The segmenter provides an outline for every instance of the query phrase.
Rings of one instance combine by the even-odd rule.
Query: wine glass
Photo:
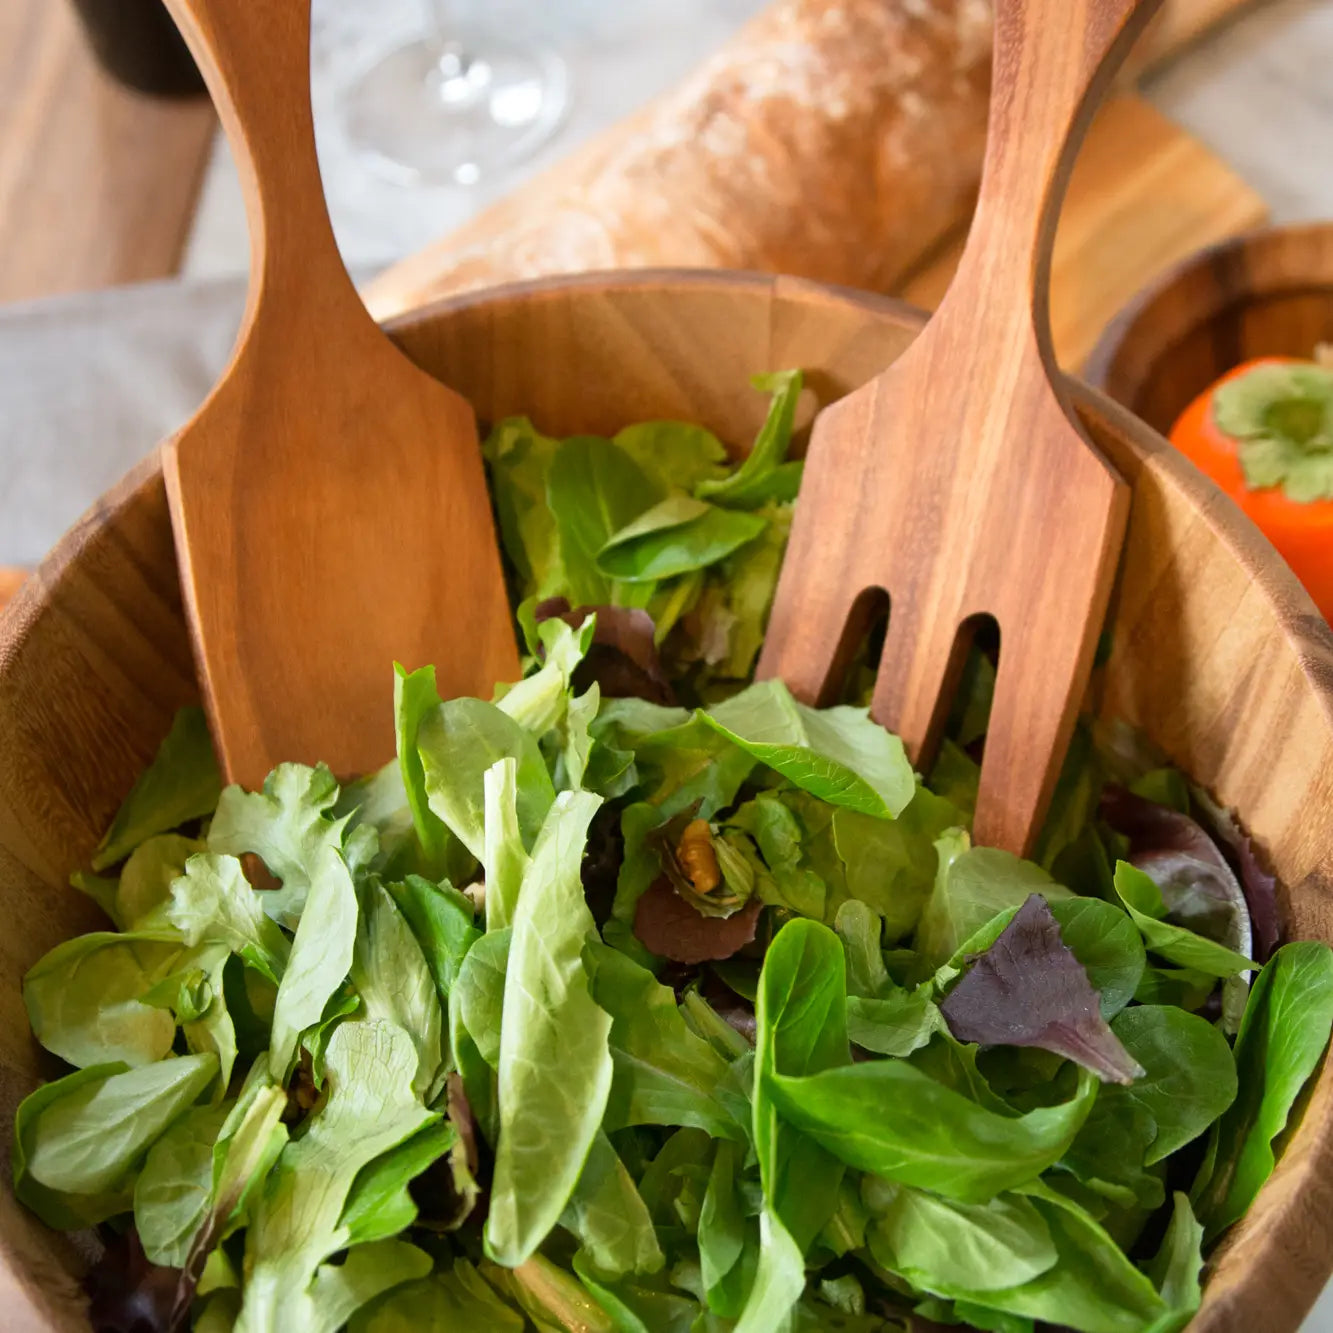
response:
[[[557,55],[482,21],[476,12],[487,0],[428,0],[428,30],[383,55],[351,85],[342,104],[345,129],[350,142],[379,174],[403,185],[471,185],[528,157],[550,137],[568,106],[567,68]]]

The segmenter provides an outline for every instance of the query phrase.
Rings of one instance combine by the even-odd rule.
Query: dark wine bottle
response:
[[[71,0],[82,19],[91,46],[103,68],[121,83],[144,93],[173,97],[193,96],[205,92],[204,83],[185,42],[161,0]]]

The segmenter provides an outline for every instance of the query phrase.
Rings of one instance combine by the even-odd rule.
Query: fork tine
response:
[[[788,558],[784,565],[756,673],[756,679],[781,678],[798,700],[811,705],[825,705],[833,701],[844,679],[852,654],[865,633],[877,589],[860,589],[854,580],[808,578],[809,568]]]

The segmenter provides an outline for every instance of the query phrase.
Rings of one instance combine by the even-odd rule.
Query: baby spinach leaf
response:
[[[1047,1225],[1059,1260],[1044,1272],[1020,1286],[972,1295],[968,1304],[970,1318],[972,1306],[1062,1325],[1086,1333],[1141,1333],[1168,1309],[1149,1281],[1130,1262],[1104,1229],[1076,1204],[1037,1181],[1021,1190],[1029,1197]]]
[[[798,918],[781,928],[765,956],[756,1003],[755,1086],[752,1119],[752,1133],[765,1194],[774,1214],[768,1235],[772,1263],[786,1251],[774,1221],[803,1254],[836,1208],[842,1172],[838,1159],[781,1114],[773,1090],[781,1074],[822,1077],[850,1060],[846,1022],[845,963],[841,943],[832,931],[818,923]]]
[[[1116,864],[1114,879],[1116,892],[1140,931],[1149,950],[1171,962],[1224,979],[1246,971],[1253,966],[1251,960],[1229,948],[1183,927],[1173,925],[1165,920],[1167,910],[1160,891],[1150,877],[1127,862],[1121,861]]]
[[[559,443],[547,472],[547,501],[558,531],[568,594],[573,603],[612,603],[614,582],[598,569],[597,555],[614,534],[665,497],[661,487],[629,454],[608,440],[577,435]]]
[[[868,710],[848,707],[815,710],[798,703],[780,680],[760,681],[696,717],[756,759],[807,792],[831,804],[886,819],[894,818],[908,805],[916,791],[915,778],[900,741],[869,718]]]
[[[744,1131],[715,1099],[716,1084],[727,1074],[728,1062],[705,1040],[692,1031],[678,1008],[673,990],[658,983],[651,973],[623,954],[592,939],[584,949],[593,1000],[611,1018],[610,1045],[614,1074],[604,1117],[609,1131],[640,1124],[693,1125],[716,1137],[744,1138]]]
[[[804,1077],[769,1074],[765,1085],[778,1114],[850,1166],[965,1202],[985,1202],[997,1193],[1029,1183],[1063,1155],[1092,1107],[1098,1084],[1090,1074],[1081,1073],[1077,1092],[1069,1101],[1015,1116],[1004,1116],[935,1081],[903,1060],[885,1059],[830,1069]]]
[[[67,1193],[50,1188],[35,1179],[28,1168],[36,1145],[36,1132],[51,1109],[92,1085],[95,1092],[109,1079],[128,1070],[124,1063],[118,1062],[75,1071],[61,1079],[39,1086],[21,1102],[16,1112],[12,1151],[13,1184],[16,1198],[50,1226],[57,1229],[72,1230],[94,1225],[132,1207],[131,1180],[115,1184],[112,1189],[98,1193]]]
[[[179,710],[153,761],[136,782],[92,857],[92,869],[99,872],[117,863],[147,839],[209,814],[217,804],[222,785],[204,713],[200,708],[190,707]]]
[[[474,924],[474,910],[469,899],[446,882],[436,884],[419,876],[409,875],[402,883],[389,883],[385,887],[410,926],[430,969],[441,1005],[446,1005],[466,955],[481,933]]]
[[[727,451],[715,434],[700,425],[674,421],[650,421],[626,426],[613,437],[613,442],[628,454],[666,490],[691,490],[702,481],[719,479],[726,475]]]
[[[1167,968],[1148,965],[1145,969],[1139,984],[1136,988],[1134,998],[1138,1003],[1150,1005],[1172,1005],[1192,1012],[1201,1009],[1217,987],[1217,978],[1207,973],[1188,968]]]
[[[1171,1312],[1166,1318],[1153,1325],[1152,1333],[1176,1333],[1186,1326],[1202,1302],[1201,1275],[1203,1264],[1202,1249],[1204,1230],[1193,1214],[1188,1197],[1178,1190],[1174,1195],[1172,1216],[1158,1253],[1148,1265],[1147,1272]]]
[[[152,1143],[198,1098],[216,1074],[217,1060],[213,1055],[199,1054],[171,1058],[124,1072],[113,1072],[118,1066],[103,1066],[99,1077],[75,1081],[73,1075],[51,1086],[61,1089],[61,1095],[47,1100],[23,1128],[25,1169],[37,1183],[64,1194],[99,1195],[126,1186]]]
[[[753,376],[751,382],[756,389],[773,395],[768,415],[750,450],[739,469],[722,480],[703,480],[695,486],[695,493],[716,503],[742,509],[754,508],[772,498],[792,499],[795,492],[784,473],[782,484],[775,479],[790,445],[797,405],[803,385],[803,376],[800,370],[786,370]]]
[[[430,808],[423,765],[419,749],[419,732],[424,719],[442,703],[437,690],[435,666],[426,666],[409,673],[400,664],[394,663],[394,705],[397,760],[416,835],[426,867],[434,874],[442,874],[449,857],[449,846],[452,836],[445,822]]]
[[[1054,1267],[1059,1257],[1048,1226],[1035,1204],[1021,1195],[1002,1194],[986,1203],[963,1203],[867,1176],[862,1194],[875,1218],[868,1237],[872,1255],[880,1265],[908,1280],[918,1289],[949,1294],[975,1294],[1022,1285]]]
[[[784,1226],[773,1207],[767,1203],[760,1215],[760,1251],[754,1278],[747,1301],[735,1325],[734,1333],[766,1333],[783,1328],[786,1318],[805,1289],[804,1261],[801,1249]]]
[[[430,807],[479,861],[484,857],[484,774],[497,762],[509,756],[517,761],[517,808],[519,825],[526,843],[533,840],[554,798],[554,789],[535,739],[526,729],[496,706],[475,699],[461,698],[448,701],[426,715],[417,734]]]
[[[487,930],[502,929],[512,924],[520,889],[529,861],[518,819],[518,765],[515,757],[507,756],[485,771],[483,783],[484,822],[483,827],[482,863],[486,887],[485,911]]]
[[[1059,1164],[1094,1194],[1121,1208],[1156,1210],[1166,1198],[1161,1173],[1145,1170],[1145,1161],[1157,1131],[1153,1116],[1142,1105],[1109,1095],[1116,1089],[1103,1089],[1087,1119]]]
[[[594,1269],[614,1280],[630,1273],[655,1273],[663,1267],[664,1256],[646,1206],[627,1169],[604,1132],[600,1130],[594,1136],[582,1173],[559,1221],[580,1240],[583,1252]]]
[[[337,1333],[357,1311],[393,1288],[424,1277],[431,1272],[432,1259],[426,1252],[402,1240],[386,1239],[352,1248],[340,1264],[323,1263],[317,1270],[311,1286],[309,1323],[304,1326],[305,1333]]]
[[[582,891],[580,868],[588,827],[601,799],[588,793],[562,793],[557,796],[534,847],[516,909],[505,982],[498,1069],[500,1127],[485,1244],[494,1259],[512,1268],[530,1258],[560,1217],[576,1185],[607,1104],[614,1069],[608,1043],[612,1020],[593,1000],[581,954],[595,928]]]
[[[629,1279],[613,1284],[601,1279],[589,1266],[579,1251],[573,1258],[572,1266],[586,1290],[611,1319],[616,1333],[691,1333],[701,1308],[696,1301],[670,1290],[663,1290]]]
[[[1156,1130],[1145,1162],[1150,1165],[1167,1157],[1205,1131],[1235,1100],[1237,1087],[1236,1068],[1231,1049],[1220,1031],[1204,1019],[1169,1006],[1136,1006],[1121,1013],[1112,1024],[1114,1032],[1145,1073],[1128,1087],[1103,1090],[1102,1099],[1110,1112],[1128,1105],[1143,1107]]]
[[[232,1108],[225,1103],[214,1106],[193,1108],[171,1125],[150,1149],[134,1187],[134,1222],[146,1255],[151,1262],[173,1268],[183,1268],[193,1240],[207,1218],[212,1197],[214,1144]]]
[[[317,1316],[311,1283],[321,1262],[347,1244],[348,1230],[339,1223],[347,1197],[362,1168],[436,1119],[412,1093],[411,1082],[419,1061],[410,1035],[389,1023],[348,1021],[338,1026],[329,1042],[326,1057],[328,1101],[308,1119],[302,1136],[287,1143],[254,1205],[246,1238],[246,1280],[241,1326],[256,1329],[293,1329],[313,1327]],[[312,887],[312,904],[319,891],[319,877]]]
[[[960,825],[964,817],[951,804],[920,786],[896,819],[889,821],[842,808],[835,811],[832,820],[833,841],[845,868],[846,895],[867,904],[883,917],[885,935],[890,942],[906,937],[915,928],[932,889],[938,861],[934,843],[949,829]]]
[[[505,552],[527,591],[545,597],[560,591],[565,582],[555,515],[547,504],[547,475],[560,442],[537,431],[526,417],[510,417],[496,424],[482,447],[489,468],[491,487]]]
[[[265,914],[261,894],[252,888],[236,856],[202,852],[187,860],[184,874],[173,883],[168,919],[190,945],[213,942],[224,946],[276,985],[281,981],[292,948],[281,928]]]
[[[326,766],[282,763],[266,777],[262,792],[250,793],[231,785],[221,795],[208,834],[209,851],[238,857],[255,853],[283,884],[282,892],[266,891],[259,900],[267,913],[289,929],[295,929],[320,854],[327,845],[341,848],[345,824],[329,817],[339,794],[338,784]]]
[[[285,1080],[302,1030],[319,1021],[327,1002],[347,975],[352,964],[359,910],[351,876],[340,852],[326,844],[314,862],[308,896],[277,993],[269,1057],[274,1079]]]
[[[848,1034],[851,1042],[862,1049],[889,1056],[906,1056],[925,1045],[944,1025],[939,1009],[933,1001],[929,984],[911,990],[890,986],[881,996],[873,998],[850,996],[847,1003]]]
[[[1333,952],[1323,942],[1303,941],[1281,946],[1261,971],[1252,988],[1234,1049],[1239,1093],[1217,1126],[1206,1163],[1190,1195],[1196,1212],[1210,1240],[1244,1214],[1275,1167],[1274,1141],[1284,1130],[1303,1087],[1319,1065],[1333,1028]]]
[[[171,1014],[142,1002],[141,997],[171,967],[183,950],[174,933],[122,934],[98,932],[69,939],[41,958],[23,978],[23,995],[34,1036],[45,1047],[77,1068],[120,1061],[134,1067],[153,1063],[171,1052],[177,1023]]]
[[[763,533],[767,521],[758,515],[723,509],[683,495],[669,496],[612,535],[597,556],[597,569],[610,578],[633,583],[653,582],[710,567]]]
[[[1101,1015],[1098,998],[1083,967],[1062,940],[1058,924],[1044,900],[1034,892],[991,946],[980,956],[939,1007],[956,1039],[988,1045],[1035,1046],[1072,1059],[1105,1080],[1127,1084],[1144,1072],[1119,1041]]]
[[[1038,866],[997,848],[971,847],[968,835],[960,829],[943,834],[935,844],[939,862],[934,885],[922,912],[915,937],[915,947],[926,963],[935,968],[948,961],[958,948],[1002,911],[1020,907],[1033,893],[1042,895],[1049,902],[1073,896]]]
[[[426,1101],[432,1100],[442,1066],[442,1011],[432,975],[416,938],[388,891],[373,878],[363,886],[350,969],[351,979],[369,1019],[387,1021],[410,1033],[417,1048],[419,1061],[412,1088]]]
[[[1098,899],[1073,897],[1049,902],[1049,908],[1059,926],[1060,937],[1083,967],[1092,986],[1099,996],[1101,1016],[1109,1021],[1133,999],[1144,972],[1146,960],[1141,936],[1130,918],[1114,906]]]
[[[715,1152],[699,1220],[698,1237],[702,1282],[710,1308],[719,1314],[739,1314],[739,1308],[732,1309],[723,1285],[741,1262],[750,1230],[738,1186],[744,1151],[735,1143],[719,1142]]]
[[[417,1220],[418,1208],[408,1189],[412,1181],[452,1149],[459,1136],[453,1125],[443,1120],[434,1120],[402,1143],[362,1167],[349,1189],[338,1224],[347,1234],[347,1244],[354,1246],[392,1237],[405,1230]]]

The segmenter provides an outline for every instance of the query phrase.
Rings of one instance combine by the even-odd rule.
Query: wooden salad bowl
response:
[[[1221,375],[1243,361],[1259,356],[1280,355],[1309,358],[1318,342],[1333,343],[1333,222],[1263,229],[1200,251],[1140,293],[1109,325],[1084,369],[1084,377],[1159,431],[1167,433],[1190,402]]]
[[[1240,817],[1282,881],[1289,935],[1333,939],[1333,633],[1259,534],[1152,431],[1095,391],[1073,384],[1072,396],[1092,437],[1134,488],[1129,538],[1111,612],[1112,649],[1095,704],[1137,725]],[[97,909],[67,885],[165,733],[177,708],[197,698],[161,468],[151,457],[97,504],[57,546],[0,619],[0,876],[6,925],[0,946],[0,1111],[7,1121],[21,1097],[56,1068],[30,1035],[19,984],[25,970],[56,942],[99,925]],[[699,421],[733,442],[752,438],[767,404],[747,383],[754,371],[802,366],[815,397],[826,402],[865,382],[899,355],[921,329],[924,315],[900,303],[785,278],[727,273],[644,272],[560,278],[468,295],[401,318],[390,331],[413,359],[469,396],[483,420],[524,412],[550,433],[611,432],[631,421],[664,417]],[[1216,1258],[1196,1330],[1295,1330],[1333,1265],[1333,1074],[1324,1071],[1274,1178]],[[2,1191],[0,1195],[0,1308],[8,1331],[87,1329],[76,1284],[81,1261],[78,1245],[48,1231]],[[391,664],[385,663],[385,708],[391,707]]]

